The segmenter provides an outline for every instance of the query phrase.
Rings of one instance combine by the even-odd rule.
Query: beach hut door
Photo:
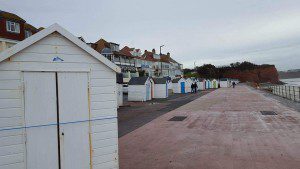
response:
[[[47,169],[75,169],[88,168],[90,167],[89,146],[89,125],[88,121],[89,117],[88,108],[88,92],[87,73],[76,73],[34,72],[24,72],[24,91],[26,138],[26,159],[27,169],[36,169],[40,168]]]
[[[185,83],[183,82],[179,83],[181,84],[181,93],[185,93]]]
[[[146,100],[149,100],[150,98],[150,91],[151,93],[150,89],[150,85],[148,84],[146,84]]]

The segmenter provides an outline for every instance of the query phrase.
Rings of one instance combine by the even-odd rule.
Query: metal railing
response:
[[[272,91],[273,94],[289,99],[295,101],[300,102],[300,87],[296,86],[277,85],[275,86],[271,86],[269,87]]]

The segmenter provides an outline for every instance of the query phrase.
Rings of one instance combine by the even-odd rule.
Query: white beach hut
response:
[[[221,78],[220,81],[220,87],[223,88],[230,87],[230,82],[228,78]]]
[[[0,168],[15,169],[53,169],[118,168],[118,130],[116,88],[116,72],[120,72],[120,68],[114,64],[57,24],[55,24],[39,32],[10,48],[0,53],[0,138],[0,148],[1,152],[0,161]]]
[[[154,97],[152,98],[167,98],[169,94],[168,93],[168,85],[167,78],[153,78],[154,86]]]
[[[176,78],[178,79],[173,79],[172,82],[173,92],[176,93],[186,93],[185,88],[185,84],[186,82],[184,78]]]
[[[214,89],[218,88],[219,84],[218,80],[214,79],[211,81],[211,88],[216,88]]]
[[[210,89],[211,87],[211,81],[208,79],[206,79],[205,82],[205,87],[206,89]]]
[[[185,86],[185,91],[186,93],[190,93],[191,91],[191,86],[193,82],[194,81],[190,78],[186,78],[185,81],[186,81]]]
[[[199,90],[205,90],[205,79],[203,78],[198,78],[197,81],[197,85]]]
[[[147,77],[135,77],[131,78],[128,84],[128,101],[147,101],[152,99],[153,97],[154,92],[153,85],[153,81],[151,78]]]

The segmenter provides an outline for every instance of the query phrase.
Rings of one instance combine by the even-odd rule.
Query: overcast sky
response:
[[[58,23],[75,35],[82,36],[89,42],[95,42],[101,37],[109,41],[119,43],[122,47],[126,45],[144,50],[155,48],[158,52],[160,44],[164,44],[163,53],[170,52],[173,58],[184,64],[184,67],[193,67],[195,62],[197,66],[207,63],[218,65],[225,65],[233,62],[246,60],[259,64],[275,64],[279,70],[295,69],[300,68],[300,0],[294,0],[153,0],[149,1],[137,0],[35,0],[0,0],[0,9],[6,11],[15,13],[23,18],[29,23],[37,27],[47,27],[54,23]]]

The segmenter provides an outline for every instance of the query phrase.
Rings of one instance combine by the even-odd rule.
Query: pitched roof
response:
[[[154,83],[157,84],[166,84],[167,82],[167,78],[153,78]]]
[[[141,56],[145,59],[144,60],[156,62],[157,61],[159,61],[159,59],[155,59],[153,55],[154,55],[154,53],[150,51],[145,50],[144,54]]]
[[[47,28],[29,37],[13,46],[12,47],[5,50],[0,53],[0,62],[1,62],[17,53],[35,43],[46,37],[54,32],[57,32],[63,36],[88,53],[108,67],[110,68],[116,72],[121,72],[121,69],[116,65],[94,50],[89,46],[83,42],[66,30],[59,25],[57,24],[53,24]]]
[[[15,14],[0,10],[0,17],[2,17],[8,19],[19,21],[26,22],[26,21],[17,15]]]
[[[131,54],[130,50],[131,52],[131,48],[130,48],[127,46],[123,47],[120,51],[120,54],[130,57],[135,57]]]
[[[128,84],[131,85],[144,85],[148,79],[148,77],[132,77],[129,82]]]
[[[182,79],[180,78],[175,78],[177,79],[173,79],[172,82],[173,83],[177,83]]]

